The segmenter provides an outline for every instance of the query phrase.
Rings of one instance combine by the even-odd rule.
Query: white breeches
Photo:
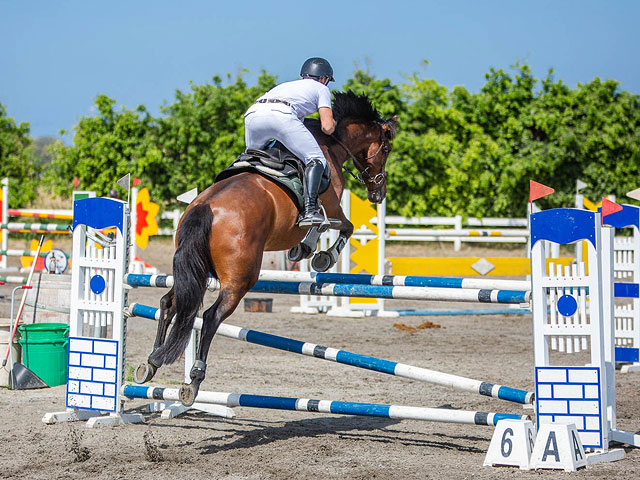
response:
[[[320,159],[323,165],[326,166],[326,159],[316,140],[300,119],[296,116],[291,107],[283,104],[254,104],[247,112],[244,119],[245,127],[245,141],[247,149],[262,149],[270,139],[276,139],[286,146],[289,150],[306,164],[313,159]]]

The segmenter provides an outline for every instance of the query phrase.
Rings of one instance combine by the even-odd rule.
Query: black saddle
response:
[[[295,202],[299,210],[303,210],[303,191],[304,163],[279,142],[273,141],[262,150],[254,149],[248,149],[243,153],[228,167],[215,177],[214,183],[233,176],[240,173],[249,171],[257,173],[273,181],[287,192]],[[327,163],[324,172],[319,191],[321,193],[325,192],[330,186],[330,169]]]

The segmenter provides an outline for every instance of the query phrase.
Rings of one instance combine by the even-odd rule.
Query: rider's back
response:
[[[276,86],[263,95],[257,100],[270,99],[276,99],[286,101],[292,105],[297,117],[301,119],[306,116],[317,112],[319,108],[324,107],[331,108],[331,94],[328,87],[319,82],[309,78],[306,78],[283,83]]]

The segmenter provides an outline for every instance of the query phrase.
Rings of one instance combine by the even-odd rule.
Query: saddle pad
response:
[[[216,176],[213,183],[215,183],[243,172],[251,172],[259,174],[272,181],[282,188],[292,199],[300,212],[303,210],[303,185],[300,177],[301,171],[301,166],[291,164],[291,157],[287,157],[286,161],[278,165],[274,163],[274,158],[271,154],[266,162],[263,157],[256,155],[251,155],[252,151],[240,155],[236,161]],[[327,164],[324,172],[320,187],[320,193],[324,193],[330,186],[330,170]],[[295,162],[300,162],[296,158]]]

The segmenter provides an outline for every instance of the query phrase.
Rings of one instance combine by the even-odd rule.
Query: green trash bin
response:
[[[22,347],[22,363],[33,372],[50,387],[61,385],[67,382],[68,337],[69,325],[62,323],[37,323],[20,325],[18,329],[21,337],[18,342]]]

